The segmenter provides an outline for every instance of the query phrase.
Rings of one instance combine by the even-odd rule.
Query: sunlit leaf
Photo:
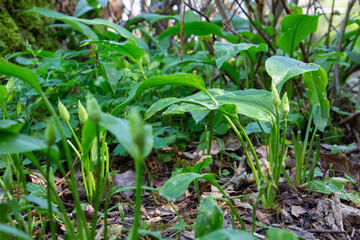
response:
[[[305,39],[308,35],[317,30],[318,23],[318,19],[320,15],[315,15],[311,16],[306,14],[294,14],[285,16],[281,23],[281,28],[283,32],[283,35],[279,37],[277,42],[279,47],[285,51],[290,57],[292,54],[295,49],[303,39]]]
[[[36,150],[45,149],[48,147],[46,143],[41,139],[21,134],[17,134],[0,131],[0,154],[10,154],[28,152]]]
[[[279,92],[281,92],[282,87],[285,82],[291,78],[307,72],[316,71],[321,67],[315,64],[308,64],[295,59],[290,58],[281,56],[273,56],[267,59],[265,63],[265,67],[267,72],[271,77],[274,84]]]
[[[330,116],[330,106],[329,101],[327,98],[327,92],[326,88],[328,80],[326,72],[321,68],[319,70],[310,72],[304,73],[303,77],[304,79],[304,84],[306,88],[307,95],[310,103],[311,109],[313,116],[313,120],[318,129],[323,132],[327,124],[328,120]]]
[[[127,99],[122,103],[117,106],[111,113],[112,115],[116,115],[120,114],[123,109],[135,98],[144,92],[147,88],[158,87],[169,85],[181,85],[190,86],[198,89],[202,91],[206,91],[205,84],[202,78],[199,76],[191,74],[177,74],[175,75],[168,75],[148,78],[148,79],[140,84],[136,87],[131,90]]]
[[[160,99],[149,108],[145,115],[146,120],[156,113],[170,106],[171,106],[164,114],[179,114],[199,110],[216,110],[225,104],[235,105],[237,113],[243,115],[262,121],[271,121],[274,119],[276,112],[271,100],[271,94],[269,91],[253,89],[234,91],[227,91],[220,89],[209,89],[208,91],[217,101],[220,105],[215,105],[207,95],[202,92],[200,92],[190,96],[182,98],[168,98]],[[225,112],[225,108],[220,110]],[[183,103],[179,105],[174,105],[176,104]]]

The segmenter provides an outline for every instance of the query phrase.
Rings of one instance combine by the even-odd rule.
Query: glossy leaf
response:
[[[36,150],[46,149],[48,147],[46,143],[41,139],[21,134],[17,134],[0,131],[0,155],[3,154],[10,154],[28,152]]]
[[[209,181],[214,184],[215,183],[216,185],[216,182],[213,174],[201,174],[195,173],[189,172],[191,173],[181,173],[171,177],[161,188],[159,192],[162,196],[166,197],[169,201],[174,201],[179,198],[183,195],[190,184],[191,183],[195,180],[201,178],[205,179]]]
[[[8,120],[0,120],[0,132],[17,133],[19,133],[22,127],[23,127],[23,123],[17,122],[18,121]]]
[[[307,95],[310,103],[311,109],[313,116],[313,120],[318,129],[323,132],[327,124],[328,120],[330,116],[330,106],[329,102],[327,98],[327,92],[326,88],[328,80],[326,72],[321,68],[319,70],[305,73],[303,76],[304,82],[306,89]]]
[[[128,57],[134,61],[142,59],[143,55],[144,55],[144,51],[135,45],[130,43],[120,43],[113,41],[109,41],[104,40],[100,41],[90,41],[91,43],[95,45],[104,46],[106,51],[115,51],[122,55],[124,55]]]
[[[305,39],[308,35],[317,30],[318,21],[319,15],[315,15],[311,16],[306,14],[291,14],[293,15],[288,15],[282,20],[281,24],[281,28],[283,32],[283,36],[279,37],[277,42],[279,47],[285,51],[289,56],[292,56],[293,52],[297,47],[301,41]]]
[[[134,43],[141,45],[141,46],[144,50],[145,49],[149,48],[147,46],[142,40],[138,39],[130,32],[124,28],[117,24],[106,20],[104,19],[94,19],[90,20],[86,19],[78,18],[66,15],[52,10],[46,9],[37,8],[33,8],[23,12],[26,13],[38,13],[46,17],[60,20],[69,24],[72,23],[78,26],[78,22],[89,25],[102,25],[110,28],[114,30],[120,34],[123,37],[133,42]],[[84,30],[80,29],[78,29],[82,31]]]
[[[108,82],[111,87],[112,91],[115,92],[118,80],[120,79],[122,74],[121,73],[120,71],[116,69],[116,63],[114,62],[100,62],[102,66],[104,74],[103,72],[103,75],[104,77]]]
[[[218,25],[208,22],[202,22],[198,21],[196,22],[192,22],[184,23],[183,30],[184,34],[192,34],[198,36],[202,36],[211,34],[216,35],[222,37],[224,36],[222,30]],[[181,25],[180,23],[168,28],[158,36],[158,40],[160,40],[166,37],[180,33],[180,29]]]
[[[108,114],[102,113],[101,120],[99,124],[113,134],[130,155],[134,158],[136,158],[138,154],[139,150],[137,149],[137,145],[133,142],[130,131],[129,121],[124,119],[117,118]],[[143,158],[147,157],[151,151],[153,146],[153,142],[152,129],[150,125],[144,125],[144,136],[146,136],[144,140],[144,148],[142,152],[143,154]]]
[[[284,83],[291,78],[307,72],[316,71],[321,67],[314,64],[310,64],[304,63],[295,59],[290,58],[281,56],[273,56],[266,60],[265,65],[266,70],[268,74],[272,77],[272,81],[276,87],[278,92],[280,93]]]
[[[9,63],[4,60],[0,59],[0,74],[2,74],[16,77],[26,82],[40,94],[42,92],[40,84],[39,84],[37,76],[31,71],[27,69],[23,68],[11,63]]]
[[[0,103],[4,104],[6,103],[7,89],[5,86],[1,85],[0,86]]]
[[[257,238],[253,236],[253,235],[249,233],[244,231],[240,231],[224,229],[219,229],[217,230],[212,232],[200,238],[200,240],[257,240]]]
[[[34,196],[28,195],[22,197],[24,198],[24,199],[39,206],[41,208],[46,210],[50,209],[48,207],[48,201],[46,199]],[[56,205],[52,203],[52,211],[58,214],[60,214],[60,213]]]
[[[136,87],[131,90],[127,99],[122,103],[117,106],[111,113],[112,115],[116,115],[120,114],[123,109],[134,99],[145,91],[146,89],[154,87],[159,87],[167,85],[181,85],[190,86],[198,89],[202,91],[206,91],[205,84],[202,78],[199,76],[191,74],[178,74],[174,75],[168,75],[148,78],[148,79],[140,84]]]
[[[271,100],[271,94],[269,91],[253,89],[234,91],[227,91],[220,89],[209,89],[208,91],[217,101],[220,105],[215,105],[204,93],[200,92],[190,96],[182,98],[167,98],[159,100],[151,106],[145,114],[145,119],[149,118],[158,112],[170,106],[171,106],[164,114],[179,114],[199,110],[205,111],[206,110],[216,110],[225,111],[226,109],[221,109],[220,107],[225,104],[236,105],[236,113],[243,115],[262,121],[271,121],[274,119],[276,112]],[[183,103],[179,105],[173,105],[176,104]]]
[[[191,172],[198,173],[199,173],[210,164],[213,160],[211,156],[203,156],[195,165],[195,166],[188,170],[191,170]]]
[[[223,65],[223,63],[236,55],[240,52],[243,51],[248,50],[251,48],[257,49],[260,45],[259,46],[247,43],[240,43],[236,44],[221,42],[216,41],[214,45],[214,52],[217,58],[215,61],[216,61],[216,67],[220,69]],[[266,49],[261,48],[260,50],[261,50],[265,51]]]
[[[214,200],[213,196],[207,196],[200,204],[198,214],[196,218],[195,229],[195,238],[199,238],[203,236],[216,230],[224,228],[223,227],[223,212],[220,206],[217,205]]]

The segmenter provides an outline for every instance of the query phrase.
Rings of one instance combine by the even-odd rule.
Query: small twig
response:
[[[329,47],[330,35],[331,27],[335,28],[332,25],[332,21],[334,13],[334,10],[335,0],[333,0],[332,3],[331,13],[330,18],[328,21],[329,23],[328,30],[328,34],[326,38],[325,43],[326,47]],[[320,7],[324,13],[324,15],[326,18],[327,19],[326,15],[321,6],[320,4]]]
[[[348,233],[346,231],[338,230],[334,230],[318,229],[308,229],[305,231],[316,233],[329,233],[340,234],[344,234]]]
[[[249,15],[242,7],[238,0],[235,0],[239,6],[242,11],[246,16],[250,22],[252,26],[253,25],[255,27],[258,32],[267,43],[270,48],[271,48],[274,53],[276,53],[276,50],[273,46],[270,41],[265,34],[254,22]]]
[[[69,173],[65,174],[67,175],[65,176],[55,183],[55,186],[59,185],[66,177],[70,175],[71,170],[67,172]],[[73,164],[73,169],[75,165],[78,158],[78,157],[77,155]]]
[[[355,3],[355,0],[350,0],[348,3],[346,11],[345,16],[341,25],[340,29],[340,33],[339,40],[337,44],[337,50],[338,52],[342,52],[343,49],[342,46],[345,33],[347,22],[349,18],[351,9]],[[340,90],[340,73],[339,64],[336,64],[334,70],[334,90],[336,98],[340,97],[339,96]]]
[[[180,47],[181,61],[183,61],[183,30],[184,26],[185,10],[185,0],[182,0],[182,8],[183,6],[182,15],[181,23],[180,36]]]
[[[184,4],[188,7],[193,11],[199,14],[200,16],[204,17],[207,22],[211,22],[209,18],[201,12],[195,8],[193,7],[189,4],[184,1]]]
[[[359,115],[360,115],[360,111],[357,111],[355,112],[348,117],[338,123],[337,125],[342,125],[348,122]]]

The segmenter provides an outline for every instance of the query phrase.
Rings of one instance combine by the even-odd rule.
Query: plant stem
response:
[[[136,187],[135,208],[135,213],[133,223],[128,239],[132,240],[136,240],[139,239],[139,232],[138,234],[139,223],[141,216],[141,200],[142,202],[141,196],[142,176],[143,163],[142,154],[138,154],[137,159],[135,159],[136,177]]]
[[[47,195],[49,215],[50,227],[52,235],[52,239],[55,240],[56,240],[56,235],[54,221],[52,207],[52,199],[51,201],[52,196],[50,190],[50,185],[52,184],[50,181],[50,151],[51,147],[48,147],[46,158],[46,172],[47,190]]]

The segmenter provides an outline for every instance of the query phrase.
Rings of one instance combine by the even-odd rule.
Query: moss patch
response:
[[[47,27],[52,23],[49,20],[37,14],[20,14],[21,12],[34,7],[46,8],[51,9],[54,0],[0,0],[0,56],[19,51],[24,51],[26,48],[26,40],[30,43],[34,49],[42,48],[48,50],[53,50],[58,48],[58,42],[53,37],[55,30]]]

